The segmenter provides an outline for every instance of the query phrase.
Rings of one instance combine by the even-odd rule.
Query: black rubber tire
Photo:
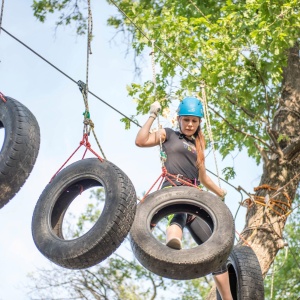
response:
[[[228,269],[230,284],[233,300],[264,300],[264,287],[263,278],[259,262],[254,252],[251,248],[247,246],[237,245],[233,249],[227,261],[227,265]],[[217,290],[217,300],[222,300],[221,297]]]
[[[136,257],[143,266],[155,274],[171,279],[184,280],[198,278],[206,275],[214,271],[226,261],[231,251],[234,241],[234,223],[232,215],[230,211],[227,207],[219,198],[208,192],[201,191],[192,187],[181,186],[168,189],[163,189],[153,193],[148,196],[143,203],[138,204],[135,220],[130,231],[130,239],[133,252]],[[212,229],[212,234],[210,238],[202,244],[194,248],[178,250],[171,249],[160,242],[152,235],[151,228],[151,224],[156,223],[165,216],[178,212],[187,212],[199,216],[207,222]]]
[[[22,104],[13,98],[5,97],[6,101],[5,103],[0,97],[0,130],[4,128],[5,131],[3,144],[0,153],[0,209],[13,198],[24,184],[32,171],[38,155],[40,144],[40,131],[38,123],[34,115]]]
[[[137,199],[134,187],[129,178],[120,169],[110,162],[106,160],[102,162],[97,158],[88,158],[74,163],[59,172],[57,176],[46,186],[37,203],[33,214],[32,223],[32,231],[33,239],[40,252],[50,260],[60,266],[71,269],[77,269],[88,268],[101,262],[114,252],[121,244],[129,232],[135,216]],[[104,207],[100,216],[91,229],[83,235],[76,239],[69,240],[65,240],[62,233],[62,224],[65,213],[71,203],[83,190],[98,186],[102,186],[105,190],[106,197]]]

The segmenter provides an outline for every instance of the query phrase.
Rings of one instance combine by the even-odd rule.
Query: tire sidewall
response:
[[[47,186],[40,197],[35,208],[32,223],[34,241],[39,249],[43,249],[44,256],[52,257],[54,252],[56,257],[75,257],[80,252],[82,253],[84,248],[88,252],[91,247],[105,236],[108,230],[112,227],[115,220],[113,218],[118,215],[118,206],[108,199],[114,199],[118,196],[119,190],[117,174],[109,162],[105,161],[101,162],[96,158],[92,158],[79,161],[62,170]],[[57,202],[60,195],[64,190],[79,179],[94,179],[103,185],[105,192],[106,200],[101,215],[92,228],[85,234],[73,240],[65,240],[58,237],[51,227],[50,219],[54,207]],[[34,228],[39,228],[39,230],[34,230]]]
[[[171,189],[166,189],[158,191],[149,195],[143,203],[138,204],[135,220],[130,232],[130,238],[133,251],[140,262],[149,270],[159,275],[175,279],[191,279],[206,275],[213,271],[226,261],[233,246],[234,232],[234,225],[232,216],[226,205],[215,196],[208,192],[201,191],[192,187],[174,187]],[[194,248],[189,249],[175,250],[168,248],[154,237],[150,229],[151,220],[154,214],[164,207],[181,203],[186,203],[200,207],[206,211],[212,219],[214,225],[214,229],[211,237],[204,243]],[[167,274],[169,268],[181,268],[181,266],[192,269],[189,275],[185,273],[182,269],[181,273]],[[223,245],[224,237],[226,241]],[[155,258],[153,261],[151,257]]]

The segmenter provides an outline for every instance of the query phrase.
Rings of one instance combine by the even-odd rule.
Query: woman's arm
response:
[[[151,104],[149,113],[150,113],[149,119],[146,122],[139,131],[136,138],[135,143],[137,146],[142,147],[150,147],[155,146],[160,144],[160,141],[164,142],[166,138],[166,131],[163,129],[159,129],[158,131],[150,133],[150,130],[153,123],[161,109],[160,103],[156,100],[155,102]]]
[[[165,129],[159,129],[158,131],[150,133],[150,130],[155,118],[151,116],[149,118],[139,131],[136,137],[135,144],[140,147],[150,147],[155,146],[160,144],[160,138],[162,142],[164,142],[166,138],[166,133]]]
[[[214,193],[218,196],[222,198],[224,198],[226,194],[226,191],[225,191],[216,185],[207,174],[206,171],[204,163],[200,166],[199,171],[199,179],[201,184],[202,184],[208,189]]]

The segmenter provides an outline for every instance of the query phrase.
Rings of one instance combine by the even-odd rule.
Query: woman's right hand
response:
[[[157,101],[155,101],[155,102],[151,104],[149,113],[151,114],[149,115],[155,119],[156,118],[158,114],[161,109],[161,106],[159,102]]]

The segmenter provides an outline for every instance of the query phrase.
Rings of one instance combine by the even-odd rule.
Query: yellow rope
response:
[[[242,205],[243,205],[249,208],[253,205],[253,203],[261,205],[269,209],[281,217],[287,217],[291,212],[291,200],[289,196],[286,192],[281,192],[283,196],[287,199],[287,203],[280,200],[275,199],[268,194],[264,197],[262,196],[252,195],[252,199],[248,198],[243,201]],[[255,188],[254,187],[254,191],[258,191],[262,189],[265,189],[269,191],[275,191],[275,195],[279,188],[275,187],[273,187],[267,184],[264,184]],[[279,211],[274,209],[278,207]]]
[[[157,96],[156,87],[157,87],[156,80],[155,61],[155,40],[151,40],[152,45],[152,49],[150,55],[151,55],[152,71],[152,78],[154,89],[154,100],[156,101],[157,100]],[[166,160],[166,155],[163,150],[162,145],[161,131],[161,126],[159,118],[159,112],[157,115],[158,132],[159,136],[159,144],[160,158],[162,167],[164,167],[164,163]]]
[[[84,123],[83,133],[86,134],[90,135],[91,130],[101,153],[104,158],[106,159],[106,157],[100,144],[95,132],[94,127],[95,127],[93,122],[90,118],[89,106],[88,101],[89,87],[88,89],[89,73],[89,56],[92,54],[91,49],[92,30],[93,28],[92,13],[91,9],[90,0],[88,0],[88,21],[87,42],[87,54],[86,75],[86,81],[85,85],[84,83],[80,81],[78,82],[80,89],[82,93],[85,106],[84,118],[83,125]]]
[[[219,187],[221,187],[220,177],[218,167],[216,156],[216,150],[215,152],[214,141],[211,126],[210,120],[208,107],[205,90],[205,84],[203,81],[200,86],[201,87],[202,95],[202,99],[204,106],[204,113],[206,122],[206,126],[211,144],[214,156],[214,160],[216,168],[217,177],[218,179]]]

